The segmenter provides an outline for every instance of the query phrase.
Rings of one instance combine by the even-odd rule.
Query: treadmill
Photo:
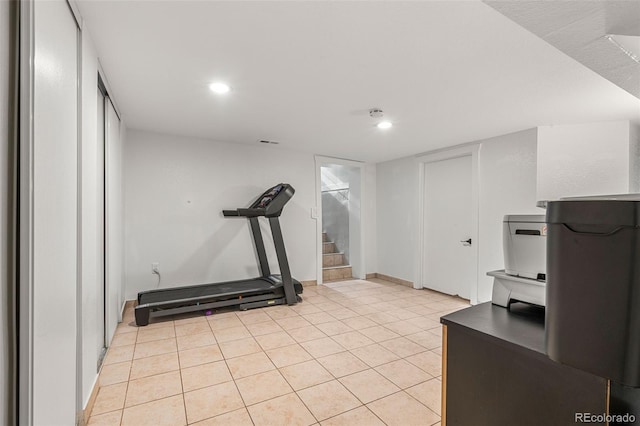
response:
[[[287,258],[279,220],[284,205],[291,199],[295,192],[294,188],[289,184],[281,183],[265,191],[250,207],[223,211],[224,217],[243,217],[249,220],[259,263],[261,276],[256,278],[219,283],[204,284],[151,290],[138,293],[138,302],[135,308],[136,326],[147,326],[150,318],[237,305],[242,310],[260,307],[285,304],[292,305],[302,301],[299,295],[304,291],[300,282],[292,278]],[[271,274],[267,258],[259,222],[260,217],[268,218],[272,234],[281,275]]]

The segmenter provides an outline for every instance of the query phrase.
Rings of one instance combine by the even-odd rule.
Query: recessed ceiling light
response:
[[[391,122],[387,121],[382,121],[377,124],[377,127],[381,129],[388,129],[392,127],[393,125]]]
[[[230,87],[226,84],[225,83],[217,82],[218,83],[213,83],[209,85],[210,90],[218,94],[224,94],[229,92],[230,91]]]

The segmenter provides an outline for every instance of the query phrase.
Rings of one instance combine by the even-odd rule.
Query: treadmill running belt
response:
[[[256,293],[273,291],[276,287],[274,282],[266,278],[260,278],[247,281],[236,281],[213,284],[209,284],[171,288],[144,293],[140,293],[138,299],[139,304],[155,303],[210,296],[214,297],[218,295],[225,294],[232,296],[238,294]]]

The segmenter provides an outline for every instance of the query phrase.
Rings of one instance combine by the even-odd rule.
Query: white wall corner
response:
[[[376,235],[377,217],[376,182],[376,177],[377,169],[375,163],[367,163],[365,166],[365,187],[363,192],[365,193],[363,214],[365,218],[363,226],[364,230],[364,235],[363,242],[365,245],[365,264],[366,268],[365,273],[374,273],[378,271],[377,256],[377,239]]]
[[[598,195],[627,193],[630,186],[630,170],[629,121],[611,121],[576,125],[540,126],[538,130],[537,166],[537,200],[551,200],[573,196]]]

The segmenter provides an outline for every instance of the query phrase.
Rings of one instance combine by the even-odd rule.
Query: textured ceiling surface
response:
[[[261,139],[281,142],[270,149],[286,148],[355,160],[378,162],[540,126],[637,119],[640,100],[583,65],[481,1],[83,1],[78,2],[84,22],[84,32],[93,42],[114,98],[129,128],[230,143],[257,144]],[[378,107],[395,126],[387,131],[379,130],[367,110]],[[216,96],[207,89],[209,82],[224,80],[233,88],[226,96]],[[591,12],[605,20],[602,11]],[[564,14],[560,7],[553,13]],[[545,31],[553,36],[553,27]]]
[[[640,64],[605,37],[611,34],[640,37],[640,1],[529,1],[486,1],[487,4],[518,24],[532,32],[571,57],[608,79],[640,99]],[[632,52],[639,56],[640,52]]]

